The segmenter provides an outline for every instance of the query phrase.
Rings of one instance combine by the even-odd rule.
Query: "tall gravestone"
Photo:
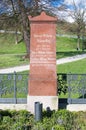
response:
[[[34,110],[34,104],[35,102],[39,102],[43,103],[43,108],[45,109],[48,107],[50,107],[50,109],[57,109],[58,107],[57,87],[57,83],[56,68],[56,23],[57,19],[53,17],[46,15],[45,11],[44,13],[43,11],[39,16],[33,17],[29,17],[30,23],[31,34],[30,47],[30,73],[29,84],[28,89],[29,87],[28,98],[28,102],[29,110],[33,112]]]

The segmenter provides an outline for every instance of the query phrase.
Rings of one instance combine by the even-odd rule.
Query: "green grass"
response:
[[[61,37],[57,37],[57,42],[56,46],[57,54],[57,58],[61,58],[70,56],[74,56],[74,55],[86,53],[86,49],[84,52],[82,50],[78,51],[76,49],[77,39],[75,38],[71,38]],[[86,59],[82,59],[84,60],[81,60],[74,62],[67,63],[59,65],[57,65],[57,73],[78,73],[76,74],[81,73],[86,73],[86,66],[85,68],[86,64]]]
[[[83,50],[78,51],[76,50],[77,46],[77,39],[75,38],[59,37],[57,37],[57,38],[56,42],[57,40],[56,45],[56,55],[57,59],[66,57],[70,56],[74,56],[74,55],[86,53],[86,51],[81,51]],[[80,48],[82,45],[81,43]]]
[[[29,60],[27,59],[23,60],[22,57],[22,55],[1,55],[0,58],[0,68],[4,68],[8,67],[9,68],[10,67],[22,65],[27,64],[29,64]]]
[[[63,64],[59,65],[57,65],[57,73],[71,73],[82,74],[86,74],[86,59],[82,59],[84,60],[81,60],[73,62]]]
[[[26,48],[24,42],[21,42],[17,44],[15,44],[15,35],[13,34],[0,34],[0,54],[15,54],[26,53]],[[20,37],[20,36],[19,35],[19,37]]]
[[[28,64],[29,62],[28,60],[24,60],[23,61],[22,56],[26,54],[26,50],[25,43],[23,42],[18,43],[20,44],[15,44],[15,35],[13,34],[0,34],[0,68],[4,68],[9,67],[21,65]],[[56,53],[57,59],[65,57],[72,56],[79,54],[86,53],[81,51],[76,51],[76,47],[77,39],[73,38],[59,37],[57,37],[56,49]],[[19,39],[21,39],[20,37],[22,36],[20,35],[19,34]]]
[[[24,42],[21,42],[17,44],[15,44],[15,35],[13,34],[0,34],[0,68],[3,68],[15,66],[27,64],[29,63],[29,60],[25,59],[25,61],[22,57],[26,54],[26,48]],[[19,40],[21,36],[19,34]]]
[[[86,52],[86,51],[68,51],[64,52],[56,52],[56,58],[58,59],[62,58],[69,57],[81,54],[85,54]]]
[[[57,39],[56,50],[59,52],[63,52],[67,51],[65,52],[69,51],[67,52],[72,51],[76,51],[77,46],[76,48],[77,43],[76,45],[77,41],[77,40],[78,39],[74,38],[60,37],[57,37]]]
[[[29,64],[29,60],[23,60],[22,57],[25,53],[26,55],[26,50],[24,42],[20,42],[19,44],[15,44],[15,37],[12,33],[11,35],[7,34],[4,38],[4,35],[2,34],[0,34],[0,68],[3,68],[15,66],[27,64]],[[61,58],[65,57],[72,56],[79,54],[86,53],[86,51],[82,52],[82,50],[80,51],[76,51],[76,49],[77,39],[73,38],[59,37],[57,37],[56,50],[57,58]],[[78,73],[76,74],[82,73],[80,74],[85,73],[86,75],[86,59],[82,59],[84,60],[81,60],[74,62],[58,65],[57,66],[57,73]],[[67,95],[61,94],[60,97],[61,98],[65,97],[66,98],[69,96]],[[21,72],[21,73],[28,74],[28,71],[23,71],[25,72]]]
[[[0,34],[0,54],[15,54],[19,53],[17,54],[22,53],[26,53],[26,48],[24,42],[20,42],[19,44],[15,44],[15,35],[13,34],[7,34],[3,35],[5,34]],[[76,50],[77,39],[73,38],[61,37],[57,37],[56,48],[56,52],[58,52],[58,55],[61,55],[61,51],[63,53],[70,52],[69,54],[71,55],[71,53],[73,54],[74,53],[78,53]],[[67,55],[62,55],[65,56]],[[19,36],[20,38],[20,35]]]
[[[3,43],[1,44],[1,43],[0,43],[1,44],[0,46],[0,54],[20,54],[20,53],[26,53],[26,50],[25,50],[26,49],[25,46],[23,42],[20,43],[19,44],[6,44],[4,45]],[[2,44],[3,44],[3,45]]]

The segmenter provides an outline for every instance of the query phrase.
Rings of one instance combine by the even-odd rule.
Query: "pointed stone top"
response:
[[[57,21],[57,18],[47,15],[43,10],[41,13],[41,14],[35,17],[29,17],[30,22],[31,21],[36,21],[34,22],[41,21],[52,21],[50,22],[54,21],[52,22]]]

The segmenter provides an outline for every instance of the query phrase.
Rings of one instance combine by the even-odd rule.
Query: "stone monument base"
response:
[[[45,111],[48,107],[52,110],[58,110],[58,96],[28,96],[27,99],[28,111],[29,111],[34,114],[35,104],[35,102],[39,102],[43,104],[43,108]]]

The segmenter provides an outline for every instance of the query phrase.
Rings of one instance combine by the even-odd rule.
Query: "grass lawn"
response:
[[[75,38],[59,37],[57,37],[57,38],[56,42],[57,40],[56,45],[56,55],[57,59],[70,56],[74,56],[74,55],[86,53],[86,51],[81,51],[83,50],[78,51],[76,50],[77,46],[76,48],[77,43],[77,39]],[[80,47],[82,46],[81,44]]]
[[[84,60],[81,60],[73,62],[62,64],[57,66],[57,73],[71,73],[82,74],[86,74],[86,59],[82,59]]]
[[[83,53],[82,49],[81,51],[76,51],[76,49],[77,39],[75,38],[59,37],[57,37],[57,42],[56,46],[57,50],[57,58],[61,58],[65,57],[72,56],[79,54],[86,53],[86,49]],[[78,60],[80,61],[73,62],[62,64],[57,66],[57,73],[78,73],[76,74],[81,73],[86,73],[86,66],[85,68],[86,64],[86,59],[82,59],[84,60]]]
[[[9,68],[10,67],[23,65],[26,64],[24,65],[29,64],[29,60],[27,59],[23,60],[22,57],[24,55],[20,55],[16,54],[18,55],[0,55],[0,68],[7,68],[5,67]]]
[[[3,68],[15,66],[27,64],[30,62],[28,61],[30,60],[26,59],[24,61],[22,57],[26,54],[26,48],[24,42],[21,42],[17,44],[15,44],[15,38],[14,34],[7,34],[3,35],[5,34],[0,34],[0,68]],[[19,37],[20,39],[20,34]]]
[[[17,44],[15,44],[15,35],[13,34],[0,34],[0,54],[15,54],[26,53],[26,48],[24,42],[21,42]],[[20,40],[20,36],[19,34],[19,38]]]
[[[19,44],[15,44],[15,35],[13,34],[0,34],[0,68],[3,68],[15,66],[27,64],[29,63],[29,60],[25,60],[27,59],[23,60],[22,57],[22,56],[26,54],[26,48],[24,42],[20,42]],[[84,52],[80,51],[76,51],[76,47],[77,39],[73,38],[61,37],[57,37],[56,47],[56,51],[57,59],[69,56],[73,56],[78,54],[82,54]],[[21,36],[22,35],[19,35],[19,40]]]
[[[76,51],[77,46],[76,48],[77,43],[77,39],[75,38],[61,37],[57,37],[56,42],[57,40],[56,49],[58,52],[64,52],[66,51],[67,52],[73,51]]]

